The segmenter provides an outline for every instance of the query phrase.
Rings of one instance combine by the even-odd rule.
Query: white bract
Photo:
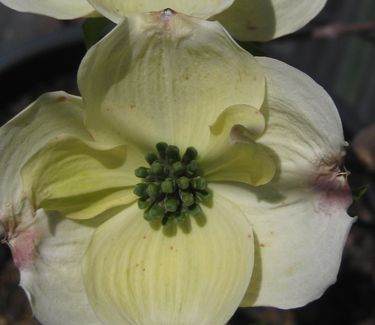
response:
[[[80,67],[79,82],[82,99],[61,92],[44,95],[1,129],[1,150],[0,217],[15,261],[21,272],[21,284],[27,292],[36,317],[46,324],[225,324],[239,306],[269,305],[284,308],[299,307],[317,298],[335,281],[345,240],[353,220],[345,212],[352,199],[345,175],[341,172],[345,143],[337,110],[325,91],[304,74],[280,62],[265,58],[255,58],[237,46],[220,24],[167,11],[137,15],[127,19],[88,52]],[[145,220],[133,192],[140,179],[134,176],[135,168],[145,165],[144,157],[160,140],[184,149],[193,146],[198,150],[198,160],[212,195],[211,202],[200,205],[204,213],[169,220],[164,226],[158,217],[151,221]],[[192,212],[191,206],[182,199],[182,211]],[[177,194],[182,196],[185,190],[181,187]]]
[[[0,0],[0,2],[16,10],[41,14],[50,16],[60,19],[71,19],[100,13],[116,23],[120,23],[125,17],[144,12],[157,11],[169,8],[181,13],[201,18],[220,21],[229,32],[236,38],[243,41],[265,41],[291,33],[301,28],[319,13],[325,4],[327,0],[26,0]]]

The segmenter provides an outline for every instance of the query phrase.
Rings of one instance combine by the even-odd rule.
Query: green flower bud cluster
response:
[[[198,154],[196,149],[192,147],[188,147],[181,158],[179,147],[162,142],[156,145],[157,153],[148,153],[145,158],[149,165],[148,167],[140,167],[135,170],[135,175],[143,180],[136,185],[133,192],[139,197],[138,201],[138,205],[140,209],[144,210],[144,218],[149,221],[157,219],[161,219],[161,223],[164,225],[173,220],[181,222],[188,216],[198,216],[203,213],[200,204],[209,201],[210,193],[207,187],[207,181],[202,177],[202,173],[197,160]]]

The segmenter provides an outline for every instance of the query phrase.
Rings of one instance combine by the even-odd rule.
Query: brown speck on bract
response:
[[[143,239],[146,239],[148,237],[145,235],[144,234]]]
[[[256,30],[257,27],[253,25],[253,22],[248,22],[247,26],[246,27],[247,29],[251,31]]]
[[[145,269],[145,268],[143,268],[142,270],[144,273]]]
[[[172,246],[170,246],[170,250],[173,250],[175,248]]]
[[[294,265],[295,266],[290,266],[287,270],[287,274],[290,276],[294,274],[296,270],[296,266]]]
[[[57,97],[56,101],[59,102],[63,102],[67,100],[67,97],[65,96],[61,96]]]
[[[264,243],[260,243],[260,247],[265,247],[265,244]]]

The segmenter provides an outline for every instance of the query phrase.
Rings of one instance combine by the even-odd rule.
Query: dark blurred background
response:
[[[375,0],[328,0],[326,7],[309,25],[299,32],[265,44],[258,44],[259,53],[282,60],[305,72],[326,88],[335,101],[343,121],[346,138],[350,143],[346,167],[352,172],[349,179],[355,195],[366,186],[367,192],[350,207],[350,214],[358,217],[347,242],[337,283],[329,289],[322,298],[304,307],[292,310],[280,310],[273,308],[261,308],[239,309],[230,322],[231,325],[269,324],[302,325],[375,325],[375,176]],[[4,123],[44,92],[58,90],[78,94],[75,77],[79,63],[85,52],[81,27],[82,21],[64,22],[36,15],[17,13],[0,4],[0,124]],[[0,325],[16,324],[21,325],[38,324],[33,318],[26,297],[18,286],[19,276],[7,247],[0,244]]]

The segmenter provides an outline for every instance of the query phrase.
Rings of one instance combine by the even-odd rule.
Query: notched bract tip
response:
[[[352,202],[352,197],[350,188],[347,179],[350,173],[343,164],[343,158],[338,159],[323,160],[319,165],[318,174],[313,181],[314,190],[320,194],[320,198],[318,201],[318,207],[333,214],[335,211],[348,208]]]
[[[203,24],[209,25],[215,24],[214,22],[210,22],[195,18],[176,11],[170,8],[166,8],[165,10],[159,11],[150,12],[145,14],[141,14],[133,16],[133,19],[136,19],[138,26],[141,26],[145,31],[149,31],[153,33],[157,32],[160,36],[174,40],[183,38],[188,36],[194,34],[199,27]]]
[[[170,8],[165,8],[167,9],[164,9],[161,13],[162,18],[173,16],[176,14],[176,10],[175,12],[174,10]]]

